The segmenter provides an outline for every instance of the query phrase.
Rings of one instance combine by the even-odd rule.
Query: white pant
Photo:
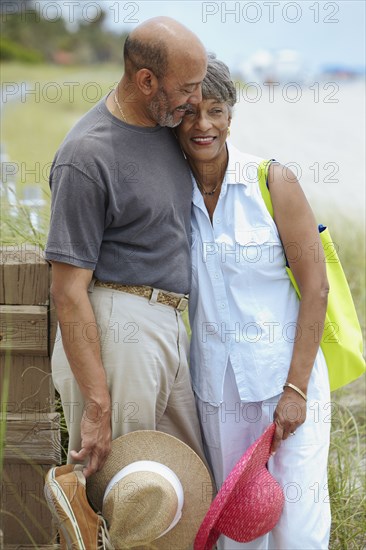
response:
[[[295,435],[282,442],[275,456],[270,458],[268,465],[269,470],[283,488],[285,499],[284,509],[279,522],[271,532],[249,543],[239,543],[223,536],[219,538],[218,549],[225,550],[249,549],[324,550],[328,548],[330,529],[330,509],[327,482],[327,463],[329,446],[331,409],[327,366],[320,350],[312,374],[308,390],[307,420],[296,431]],[[223,403],[219,407],[215,407],[197,398],[198,407],[208,459],[211,465],[218,489],[246,449],[258,438],[272,421],[279,395],[261,402],[253,403],[241,402],[238,392],[231,364],[227,368],[224,383]]]

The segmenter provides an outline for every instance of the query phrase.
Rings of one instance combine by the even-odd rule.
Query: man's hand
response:
[[[89,403],[85,405],[81,425],[81,448],[79,452],[72,450],[70,454],[74,460],[80,463],[86,463],[83,472],[86,478],[102,468],[111,449],[111,413],[110,408],[104,412],[100,406],[94,403]]]
[[[276,429],[273,440],[271,449],[271,453],[274,454],[280,446],[282,440],[286,440],[290,435],[295,433],[296,429],[305,422],[306,416],[306,401],[299,395],[290,389],[286,388],[277,405],[274,415],[274,421],[276,425]]]

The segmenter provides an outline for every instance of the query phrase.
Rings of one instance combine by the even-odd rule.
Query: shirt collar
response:
[[[228,155],[229,156],[228,163],[221,189],[221,197],[226,194],[227,185],[236,184],[234,185],[241,184],[247,187],[250,182],[256,177],[258,165],[255,161],[248,156],[244,155],[235,147],[231,143],[227,141]],[[192,202],[197,206],[204,207],[204,202],[203,197],[197,185],[196,181],[192,172],[191,173],[193,187]]]
[[[202,208],[204,207],[204,200],[202,195],[199,189],[196,181],[192,171],[191,170],[192,186],[192,190],[193,188],[192,195],[192,200],[193,204]]]
[[[245,165],[242,153],[228,141],[227,144],[229,159],[227,169],[224,178],[223,185],[234,184],[242,184],[247,187],[249,181],[248,176],[248,167]]]

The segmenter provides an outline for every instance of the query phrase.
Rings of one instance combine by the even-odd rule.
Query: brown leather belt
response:
[[[104,282],[97,280],[95,282],[95,286],[103,287],[144,297],[151,300],[155,291],[155,301],[162,304],[170,306],[182,313],[186,309],[189,299],[189,295],[177,294],[153,288],[148,286],[136,285],[127,285],[109,282]]]

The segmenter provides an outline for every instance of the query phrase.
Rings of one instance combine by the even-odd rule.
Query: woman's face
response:
[[[186,113],[180,125],[175,129],[182,148],[187,156],[193,160],[204,162],[209,161],[218,161],[226,159],[226,150],[225,143],[227,135],[227,131],[231,121],[228,106],[214,99],[207,99],[196,105],[192,105]]]

